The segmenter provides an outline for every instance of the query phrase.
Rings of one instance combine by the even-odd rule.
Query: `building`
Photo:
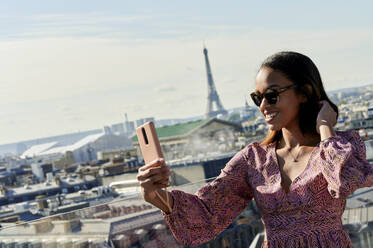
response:
[[[160,127],[156,129],[160,142],[163,154],[167,160],[181,159],[190,156],[195,157],[199,156],[218,155],[225,152],[236,150],[234,145],[237,134],[241,132],[241,126],[237,124],[230,122],[214,118],[210,119],[205,119],[169,126]],[[139,157],[141,154],[137,138],[135,135],[132,139],[134,145],[138,150]]]
[[[94,160],[97,160],[97,152],[101,151],[117,149],[126,149],[131,147],[131,141],[124,135],[119,135],[100,133],[98,134],[91,134],[76,142],[75,143],[63,146],[56,142],[49,143],[33,146],[23,153],[22,157],[32,157],[46,161],[50,161],[56,164],[57,169],[63,169],[64,164],[67,166],[72,164],[71,162],[75,163],[86,162]]]
[[[104,126],[104,133],[107,135],[124,135],[125,133],[125,124],[123,123],[116,123],[118,124],[113,124],[110,126]]]
[[[7,171],[6,170],[5,168],[0,168],[0,185],[5,185],[3,186],[12,185],[15,181],[15,174]]]
[[[155,121],[154,117],[150,117],[146,118],[142,118],[135,121],[136,123],[136,128],[146,123],[147,122],[155,122]]]
[[[2,188],[0,195],[0,206],[5,205],[27,201],[34,200],[37,196],[41,195],[50,196],[63,193],[70,193],[78,191],[81,189],[89,189],[93,187],[98,185],[97,179],[91,176],[85,176],[82,180],[76,176],[69,176],[69,177],[65,176],[59,178],[55,178],[55,180],[48,182],[30,185],[25,184],[23,187],[13,188]]]
[[[16,154],[19,155],[20,155],[27,150],[27,147],[24,143],[20,142],[21,143],[17,143],[16,148]]]
[[[123,123],[118,123],[116,124],[112,124],[111,126],[112,134],[117,135],[124,135],[125,133],[125,126],[124,128],[125,124]]]
[[[352,120],[350,121],[348,126],[350,130],[351,129],[369,129],[373,128],[373,117],[371,118],[358,119]]]
[[[128,116],[126,112],[124,115],[125,116],[124,129],[124,133],[128,136],[132,136],[135,132],[135,125],[134,121],[130,121],[128,120]]]
[[[50,163],[42,163],[44,162],[40,160],[31,164],[31,167],[33,175],[41,182],[45,180],[46,178],[47,173],[49,173],[53,172],[53,165]]]
[[[55,158],[51,158],[51,155],[49,156],[50,160],[45,162],[47,162],[52,163],[54,169],[59,170],[65,169],[71,167],[75,162],[73,154],[73,152],[69,151],[67,151],[63,154],[55,154]]]
[[[121,174],[127,171],[126,164],[124,160],[124,158],[116,158],[102,165],[99,173],[100,173],[101,176],[109,176]]]
[[[89,135],[93,134],[102,133],[102,129],[97,129],[95,130],[85,131],[61,135],[35,139],[32,140],[22,141],[23,144],[21,147],[17,145],[20,143],[13,143],[0,145],[0,154],[2,155],[6,155],[17,154],[17,152],[22,152],[26,150],[35,145],[44,144],[52,142],[58,142],[59,146],[64,146],[75,143],[76,142]],[[25,148],[23,145],[27,147]],[[17,149],[20,148],[22,149]]]
[[[133,157],[137,157],[137,151],[135,148],[131,148],[129,149],[125,149],[109,150],[101,151],[97,152],[97,159],[100,160],[107,160],[105,159],[113,160],[113,159],[122,157],[123,158],[129,159]]]

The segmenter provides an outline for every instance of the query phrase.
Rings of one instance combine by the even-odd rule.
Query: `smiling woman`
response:
[[[264,85],[267,81],[270,87],[289,87],[289,84],[292,84],[298,98],[299,103],[295,106],[299,106],[299,110],[296,111],[297,121],[302,132],[305,133],[317,134],[319,131],[316,123],[319,112],[321,108],[320,101],[325,101],[333,108],[328,112],[332,111],[336,113],[336,117],[328,120],[334,125],[338,115],[338,109],[336,105],[330,101],[326,93],[318,70],[314,63],[308,57],[298,53],[290,52],[283,52],[274,55],[266,59],[263,63],[257,77],[257,86]],[[276,130],[270,127],[271,132],[268,138],[264,143],[270,142],[272,138],[277,134]],[[292,105],[283,104],[279,103],[279,106],[291,107]],[[264,107],[259,106],[262,112],[265,110]],[[283,93],[291,95],[291,91]],[[266,107],[266,112],[271,108]]]
[[[177,190],[169,192],[162,189],[162,183],[169,178],[169,166],[164,166],[158,170],[151,170],[152,164],[147,164],[139,170],[138,176],[144,199],[161,209],[165,220],[178,240],[186,245],[199,245],[212,239],[225,229],[250,202],[254,198],[262,215],[262,221],[265,227],[265,238],[263,247],[268,248],[318,247],[330,248],[353,247],[348,234],[343,228],[341,217],[344,211],[347,196],[359,188],[373,185],[373,166],[366,161],[364,143],[356,131],[337,132],[333,130],[338,114],[338,108],[327,97],[317,68],[307,56],[294,52],[280,52],[266,59],[260,68],[256,78],[256,91],[250,95],[265,118],[269,129],[269,135],[264,141],[251,143],[233,157],[215,180],[203,187],[194,195]],[[164,198],[168,195],[171,200],[171,211],[157,198],[155,191]],[[160,166],[166,161],[158,161]]]

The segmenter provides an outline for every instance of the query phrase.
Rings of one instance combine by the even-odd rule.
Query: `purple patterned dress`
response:
[[[341,218],[345,208],[347,196],[358,188],[373,186],[373,166],[366,161],[365,145],[356,131],[352,131],[346,132],[337,132],[337,135],[319,143],[313,150],[305,169],[290,185],[289,192],[285,192],[281,185],[281,177],[276,154],[276,142],[262,147],[257,143],[252,143],[235,155],[227,164],[216,179],[200,189],[195,195],[176,190],[171,191],[174,201],[173,211],[169,214],[163,213],[164,218],[177,240],[185,245],[195,246],[206,242],[212,239],[224,230],[243,210],[253,197],[261,213],[266,235],[263,247],[267,248],[280,247],[326,247],[331,248],[352,247],[348,233],[343,228]]]

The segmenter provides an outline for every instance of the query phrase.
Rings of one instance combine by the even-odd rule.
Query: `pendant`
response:
[[[298,162],[297,159],[293,159],[293,162]]]

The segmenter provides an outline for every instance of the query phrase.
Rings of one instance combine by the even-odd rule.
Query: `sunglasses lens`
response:
[[[268,92],[264,94],[265,99],[266,99],[269,104],[276,104],[277,102],[278,96],[277,92],[272,91],[274,92]]]
[[[253,101],[255,104],[255,105],[260,106],[260,105],[262,101],[262,97],[258,95],[254,94],[252,94],[251,97]]]
[[[253,93],[250,95],[253,101],[253,102],[259,107],[261,104],[264,97],[268,103],[268,104],[272,104],[272,105],[277,103],[278,97],[278,92],[274,90],[268,90],[268,91],[263,94],[263,95],[261,94]]]

